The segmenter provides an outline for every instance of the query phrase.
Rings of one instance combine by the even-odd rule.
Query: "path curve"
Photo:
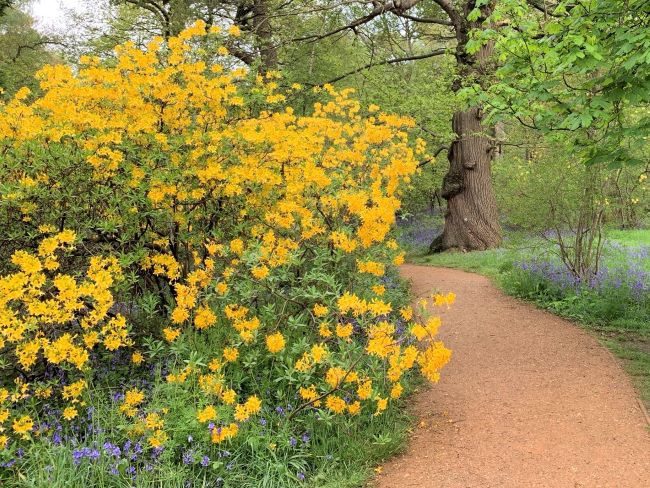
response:
[[[385,464],[375,483],[380,488],[537,488],[650,488],[650,433],[630,380],[609,352],[587,333],[569,322],[504,295],[484,277],[456,270],[404,265],[401,274],[413,282],[414,294],[424,296],[433,290],[456,292],[456,305],[442,313],[441,337],[453,351],[452,360],[443,371],[439,384],[416,395],[413,408],[420,420],[412,435],[407,452]]]

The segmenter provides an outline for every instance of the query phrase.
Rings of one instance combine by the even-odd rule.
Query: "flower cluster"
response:
[[[7,163],[0,167],[2,224],[13,231],[16,248],[9,260],[19,270],[0,279],[0,349],[10,350],[25,371],[44,363],[93,376],[91,356],[101,348],[107,355],[127,347],[131,371],[142,370],[163,379],[150,389],[122,385],[126,390],[114,408],[129,427],[123,431],[155,451],[179,444],[177,433],[191,428],[199,441],[217,444],[240,442],[269,405],[300,402],[281,420],[297,430],[296,416],[332,415],[358,418],[379,415],[404,392],[403,378],[416,368],[434,382],[451,354],[435,337],[440,321],[409,309],[405,291],[390,274],[405,258],[391,234],[403,189],[409,183],[425,150],[423,142],[409,140],[410,119],[363,108],[350,91],[325,86],[316,90],[319,101],[307,115],[297,115],[289,102],[303,90],[298,85],[281,91],[279,73],[255,76],[233,65],[216,31],[199,22],[176,38],[152,40],[145,51],[128,42],[119,48],[113,64],[86,57],[77,72],[65,66],[48,66],[39,75],[43,94],[35,99],[24,91],[0,108],[0,147]],[[73,423],[84,395],[93,395],[92,382],[73,377],[62,390],[63,417]],[[0,424],[10,423],[16,436],[29,436],[33,428],[31,417],[12,416],[1,419]],[[17,384],[8,395],[45,396],[35,385]],[[63,263],[55,254],[77,242],[77,252]],[[33,252],[34,226],[48,235]],[[168,407],[174,398],[192,413],[184,416]],[[450,305],[454,295],[433,296],[432,305]],[[76,460],[96,457],[95,447],[78,451]],[[84,279],[75,278],[83,268],[80,257],[89,261]],[[64,222],[75,230],[52,233]],[[22,162],[38,153],[33,165]]]
[[[59,366],[70,371],[70,376],[83,375],[89,366],[90,355],[99,345],[109,351],[131,345],[124,316],[109,313],[114,303],[111,289],[121,277],[121,270],[115,258],[92,257],[82,280],[77,280],[74,276],[58,272],[60,264],[59,253],[73,248],[76,237],[73,231],[64,231],[42,239],[35,255],[25,251],[15,251],[10,260],[17,271],[0,278],[0,348],[7,359],[14,360],[24,373],[30,373],[37,379],[29,384],[17,378],[12,393],[3,388],[0,400],[9,397],[15,411],[12,424],[12,431],[23,438],[29,437],[32,425],[31,416],[20,416],[22,402],[34,397],[41,400],[51,398],[55,392],[48,380],[39,380],[40,372],[49,366]],[[63,411],[64,419],[71,420],[78,415],[77,408],[87,387],[85,379],[79,379],[63,387],[59,398],[68,404]],[[0,425],[13,419],[6,408],[0,416]]]

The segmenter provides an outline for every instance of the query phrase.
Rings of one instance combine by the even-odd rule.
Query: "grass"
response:
[[[591,294],[580,296],[573,294],[560,295],[533,289],[523,290],[527,285],[523,279],[515,280],[515,262],[537,257],[550,250],[549,244],[519,233],[512,233],[506,236],[504,248],[468,253],[446,253],[426,256],[421,250],[410,255],[410,262],[432,266],[455,268],[484,275],[490,278],[507,293],[531,301],[540,307],[574,321],[591,332],[618,357],[629,374],[646,406],[650,409],[650,312],[647,300],[637,307],[626,305],[624,300],[619,300],[613,290],[611,296]],[[605,265],[613,266],[624,265],[625,251],[650,246],[650,230],[613,230],[608,233],[608,242],[615,245],[607,247],[604,256]],[[636,264],[650,271],[650,259],[641,259]]]
[[[161,461],[155,470],[139,473],[137,480],[132,481],[124,473],[130,463],[125,458],[118,461],[103,456],[96,462],[83,461],[77,465],[73,464],[72,446],[65,444],[55,446],[49,443],[34,442],[25,450],[24,459],[29,459],[13,479],[0,481],[0,485],[9,488],[57,488],[91,486],[101,488],[154,487],[177,488],[229,487],[274,488],[302,486],[300,482],[292,482],[300,459],[294,453],[293,458],[287,456],[288,449],[283,447],[278,439],[277,448],[269,449],[268,440],[261,436],[251,440],[245,448],[233,451],[231,459],[245,458],[237,473],[224,484],[217,482],[216,465],[197,471],[169,457]],[[402,450],[406,445],[409,430],[413,425],[413,418],[404,407],[408,394],[400,406],[386,410],[383,415],[359,422],[354,419],[328,425],[326,421],[310,440],[310,458],[320,460],[306,486],[324,488],[354,488],[362,486],[374,475],[374,467]],[[100,402],[92,406],[106,424],[118,427],[124,421],[107,405]],[[87,443],[101,447],[108,439],[104,432],[99,432]],[[409,394],[421,383],[414,378],[406,383]],[[114,475],[110,472],[112,465],[120,473]]]
[[[608,237],[613,240],[627,246],[650,246],[650,230],[642,229],[637,229],[633,230],[609,230]]]

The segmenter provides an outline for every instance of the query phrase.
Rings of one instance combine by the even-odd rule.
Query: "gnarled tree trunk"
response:
[[[430,248],[431,252],[437,252],[452,249],[464,251],[475,250],[483,250],[498,246],[501,242],[501,233],[495,196],[492,185],[491,164],[493,157],[493,145],[491,140],[483,133],[484,129],[481,124],[481,109],[474,107],[467,110],[456,112],[453,117],[453,128],[458,137],[452,144],[448,155],[450,168],[443,181],[442,195],[447,201],[447,208],[443,233],[435,239]]]
[[[452,126],[456,137],[448,152],[449,170],[443,180],[442,195],[447,201],[447,207],[443,232],[435,238],[430,247],[430,253],[448,250],[473,251],[498,247],[502,241],[496,201],[492,184],[491,167],[496,147],[492,134],[495,129],[482,125],[482,110],[477,106],[464,110],[458,111],[453,115]],[[459,17],[455,27],[458,43],[456,54],[460,77],[480,82],[492,69],[490,58],[494,47],[489,44],[485,45],[475,54],[467,54],[466,47],[471,29],[480,27],[482,20],[488,16],[491,9],[491,3],[482,8],[483,18],[474,23],[465,20],[470,10],[474,8],[474,1],[469,1],[465,8],[464,17]],[[461,88],[462,83],[457,81],[452,88],[456,91]]]

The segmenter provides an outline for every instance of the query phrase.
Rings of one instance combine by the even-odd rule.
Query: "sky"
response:
[[[67,9],[79,10],[82,4],[81,0],[34,0],[31,9],[33,15],[36,20],[39,27],[47,29],[59,30],[65,23],[66,18],[65,11]]]

